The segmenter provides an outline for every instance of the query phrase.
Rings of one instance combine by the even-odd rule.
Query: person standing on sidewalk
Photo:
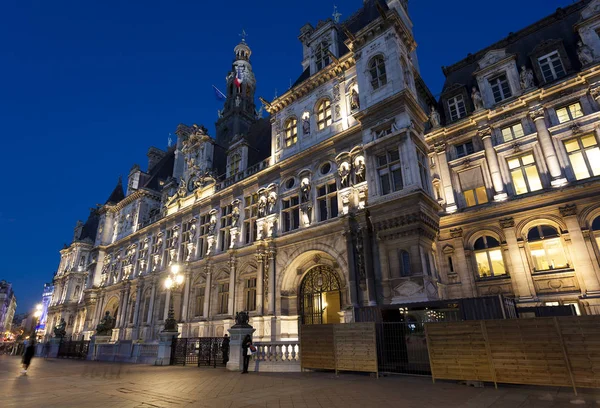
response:
[[[25,375],[27,374],[27,370],[35,353],[35,340],[34,338],[30,338],[30,340],[27,345],[24,352],[22,361],[23,367],[22,374]]]
[[[225,365],[228,363],[229,359],[230,340],[227,334],[225,334],[222,342],[221,349],[222,349],[223,363]]]
[[[252,344],[252,340],[250,334],[246,335],[242,343],[243,365],[243,369],[242,374],[247,373],[248,373],[248,369],[251,353],[252,355],[252,348],[254,347]]]

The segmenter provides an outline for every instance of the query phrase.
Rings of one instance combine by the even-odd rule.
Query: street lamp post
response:
[[[35,319],[34,330],[35,336],[37,341],[38,328],[43,311],[43,305],[41,304],[37,304],[35,310],[34,314],[33,314]]]
[[[184,281],[184,275],[179,273],[180,267],[177,263],[170,266],[170,274],[165,280],[164,285],[169,291],[178,289],[183,283]],[[178,332],[178,326],[177,321],[174,317],[174,313],[173,302],[170,295],[169,300],[169,308],[167,318],[165,321],[164,332]]]

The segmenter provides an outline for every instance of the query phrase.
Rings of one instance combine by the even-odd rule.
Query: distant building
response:
[[[44,286],[42,298],[42,313],[40,317],[39,322],[36,329],[42,335],[48,332],[46,326],[48,314],[48,308],[52,299],[53,292],[55,287],[50,283],[45,283]]]
[[[0,283],[0,340],[3,340],[6,332],[12,330],[13,320],[17,305],[17,301],[12,288],[13,285],[3,280]]]

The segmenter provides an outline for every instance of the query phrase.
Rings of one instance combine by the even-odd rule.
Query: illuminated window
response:
[[[233,218],[232,213],[233,205],[227,205],[221,208],[220,237],[220,247],[222,251],[226,251],[230,245],[230,230],[232,223]]]
[[[565,148],[568,154],[571,165],[576,178],[578,180],[600,175],[600,149],[597,140],[593,134],[582,136],[564,142]]]
[[[317,190],[317,201],[319,212],[319,221],[323,221],[329,219],[334,218],[338,216],[337,187],[335,180],[333,182],[319,186]]]
[[[237,153],[230,157],[229,166],[229,177],[233,176],[240,171],[241,159],[241,154]]]
[[[458,174],[462,191],[467,205],[469,207],[489,202],[488,201],[487,193],[480,166],[463,171]]]
[[[534,158],[532,154],[531,154],[508,160],[508,166],[510,170],[514,188],[517,195],[539,190],[541,190],[542,186],[536,166]]]
[[[318,104],[317,113],[317,124],[318,130],[322,130],[331,125],[332,123],[332,117],[331,104],[329,99],[324,99]]]
[[[257,226],[258,208],[258,204],[259,198],[258,194],[255,193],[245,197],[244,202],[244,221],[245,241],[246,245],[255,241],[257,237]]]
[[[476,240],[474,246],[474,251],[477,265],[478,275],[483,278],[488,277],[506,275],[506,270],[504,265],[500,243],[494,238],[490,236],[483,236]]]
[[[583,116],[580,102],[576,102],[567,106],[559,108],[556,111],[559,123],[564,123],[569,121]]]
[[[541,225],[532,228],[528,233],[527,238],[529,249],[533,264],[534,271],[540,271],[557,269],[569,267],[562,245],[561,239],[557,229],[549,225]]]
[[[297,140],[297,119],[295,118],[289,118],[285,123],[285,146],[288,147],[293,145],[296,144]]]
[[[381,195],[385,195],[391,192],[399,191],[403,188],[403,184],[399,153],[398,150],[393,150],[377,156],[377,171],[380,183]]]
[[[371,77],[371,84],[374,90],[384,86],[387,82],[386,72],[384,59],[380,54],[371,59],[369,66],[369,70]]]
[[[506,127],[501,130],[504,142],[507,142],[521,137],[524,136],[524,131],[521,123],[518,123],[511,126]]]
[[[229,283],[220,283],[218,286],[218,314],[227,314],[228,312],[229,289]]]
[[[300,217],[299,210],[299,195],[295,195],[287,198],[282,199],[282,214],[283,222],[282,226],[283,232],[291,231],[299,228],[299,221]]]
[[[497,103],[512,96],[510,88],[506,75],[503,74],[489,80],[490,85],[492,90],[495,102]]]
[[[257,297],[256,294],[257,278],[251,278],[246,280],[245,284],[244,293],[244,301],[245,311],[252,311],[256,310],[256,301]]]
[[[203,316],[204,312],[205,287],[199,287],[196,289],[195,304],[195,316]]]
[[[463,97],[461,94],[452,98],[447,101],[451,119],[453,121],[455,121],[465,116],[466,116],[466,109]]]
[[[550,82],[563,76],[566,74],[558,52],[555,51],[551,53],[542,57],[538,58],[539,65],[543,75],[546,82]]]
[[[315,62],[317,70],[318,71],[330,64],[329,45],[327,41],[322,41],[317,47],[315,54]]]

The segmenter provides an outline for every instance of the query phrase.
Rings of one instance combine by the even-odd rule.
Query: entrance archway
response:
[[[339,281],[333,269],[327,265],[318,265],[311,268],[304,277],[300,286],[299,306],[300,324],[324,324],[339,323],[339,313],[341,309],[341,290]]]

